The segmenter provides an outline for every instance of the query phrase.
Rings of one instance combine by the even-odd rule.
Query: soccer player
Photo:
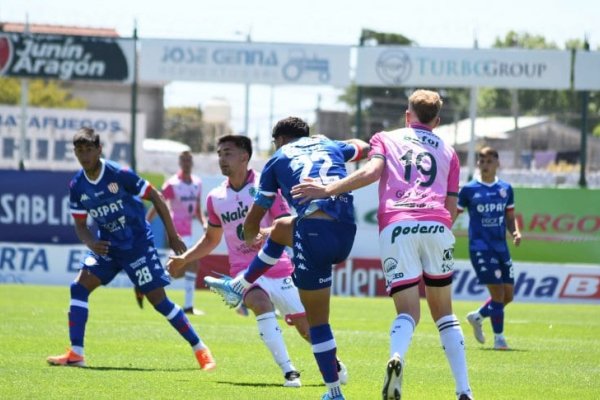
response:
[[[192,174],[193,162],[192,154],[188,151],[183,151],[179,156],[179,163],[180,171],[165,182],[161,190],[163,195],[167,202],[177,232],[182,238],[187,248],[193,245],[192,234],[192,221],[197,218],[205,230],[208,224],[201,208],[202,182],[200,178]],[[199,266],[197,262],[190,262],[185,268],[177,271],[169,271],[173,278],[179,278],[184,277],[184,314],[203,315],[203,311],[194,308],[194,295],[196,287],[197,271]],[[147,220],[151,222],[157,212],[153,206],[147,213]]]
[[[243,272],[261,248],[259,244],[247,245],[240,235],[246,213],[251,205],[258,186],[260,174],[247,167],[252,154],[252,143],[248,137],[239,135],[227,135],[218,139],[217,152],[222,174],[227,177],[223,184],[209,192],[207,199],[208,227],[204,236],[181,256],[171,256],[167,264],[169,272],[176,271],[191,261],[198,260],[211,253],[225,236],[230,266],[229,274],[234,277]],[[290,359],[275,313],[274,304],[290,325],[294,325],[302,337],[308,340],[308,322],[296,288],[291,279],[293,267],[290,259],[285,251],[275,265],[259,278],[245,294],[243,303],[255,314],[260,336],[284,374],[284,387],[301,387],[300,375]],[[279,193],[261,224],[264,236],[275,219],[291,215],[289,208]]]
[[[459,173],[459,162],[455,151],[432,131],[440,122],[439,114],[442,104],[439,94],[432,91],[418,90],[411,94],[405,116],[406,128],[376,133],[370,140],[371,149],[368,163],[347,177],[324,185],[317,182],[306,182],[293,188],[292,193],[296,201],[341,195],[379,180],[379,203],[378,214],[380,253],[388,292],[394,302],[397,314],[390,327],[390,353],[382,393],[384,399],[400,399],[405,356],[420,318],[419,282],[423,279],[430,312],[438,329],[442,345],[454,376],[458,400],[473,399],[468,378],[463,333],[458,320],[452,310],[451,293],[454,237],[451,228],[456,215]]]
[[[508,346],[503,333],[504,327],[504,307],[513,300],[514,286],[514,278],[513,267],[506,239],[506,230],[511,235],[515,246],[520,246],[521,236],[514,212],[514,194],[510,184],[496,177],[496,172],[499,165],[499,159],[497,151],[490,147],[484,147],[478,153],[477,161],[480,177],[471,181],[460,190],[458,201],[458,213],[468,208],[469,218],[469,248],[471,262],[478,278],[479,282],[486,285],[491,296],[479,309],[468,314],[467,319],[472,326],[476,340],[483,344],[485,340],[482,324],[483,319],[489,316],[495,337],[494,350],[507,350]]]
[[[307,204],[301,204],[290,196],[290,190],[294,185],[309,177],[329,182],[343,178],[347,174],[344,162],[360,159],[368,150],[367,143],[355,139],[345,142],[330,140],[323,136],[309,137],[309,128],[306,122],[296,117],[288,117],[278,122],[273,130],[272,136],[277,150],[267,163],[261,175],[258,192],[244,222],[242,234],[248,245],[253,245],[260,236],[260,222],[275,202],[279,189],[285,198],[295,209],[297,216],[277,219],[269,237],[244,274],[230,280],[205,279],[208,285],[219,292],[230,305],[235,306],[258,278],[278,262],[286,245],[293,248],[294,271],[292,276],[305,309],[310,329],[309,334],[315,358],[327,388],[322,400],[343,399],[336,359],[336,343],[329,322],[329,310],[332,275],[332,265],[341,262],[346,259],[353,245],[356,229],[352,194],[345,193],[322,200],[316,200]]]
[[[84,351],[84,337],[88,314],[88,297],[99,285],[106,285],[121,271],[125,271],[130,279],[140,290],[159,313],[163,315],[190,345],[202,370],[214,369],[216,364],[211,352],[197,334],[180,307],[169,300],[163,288],[169,284],[170,278],[162,266],[153,243],[153,236],[145,217],[144,207],[140,198],[150,200],[164,223],[171,248],[179,255],[187,249],[177,233],[162,195],[147,182],[130,170],[123,169],[117,164],[101,158],[102,149],[99,136],[92,128],[82,128],[74,136],[73,140],[75,156],[82,167],[70,182],[70,208],[75,221],[75,230],[78,237],[90,250],[83,260],[81,270],[70,288],[71,294],[69,313],[69,333],[71,345],[66,354],[48,357],[47,362],[52,365],[85,366]],[[86,223],[89,214],[99,227],[98,238],[91,232]]]

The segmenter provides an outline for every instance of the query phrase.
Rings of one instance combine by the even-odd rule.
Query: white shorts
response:
[[[261,276],[255,281],[251,287],[259,286],[269,297],[274,306],[284,317],[289,326],[293,324],[293,319],[298,317],[305,316],[305,310],[301,302],[297,288],[294,284],[291,277],[277,278],[272,278]]]
[[[453,253],[455,239],[451,230],[439,222],[419,221],[401,221],[387,226],[379,235],[381,261],[386,281],[386,289],[388,293],[398,287],[408,287],[418,283],[424,277],[426,286],[445,286],[451,282],[454,262]]]

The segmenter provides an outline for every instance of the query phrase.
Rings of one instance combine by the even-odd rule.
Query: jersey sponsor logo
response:
[[[111,182],[113,183],[108,184],[108,189],[111,193],[116,194],[118,192],[119,188],[118,184],[115,182]]]
[[[247,205],[244,205],[242,201],[238,202],[238,208],[234,211],[228,211],[224,213],[221,214],[221,219],[223,223],[227,223],[235,221],[240,219],[245,218],[246,215],[249,209]]]
[[[112,221],[106,224],[102,224],[102,229],[108,232],[112,233],[122,229],[125,227],[125,223],[126,219],[125,216],[120,216],[116,221]]]
[[[385,272],[388,273],[392,272],[397,266],[398,265],[398,261],[395,259],[390,257],[390,258],[385,259],[383,263],[383,267]]]
[[[501,203],[490,203],[488,204],[479,204],[475,207],[479,213],[487,212],[504,211],[505,207],[505,204]]]
[[[454,248],[443,249],[442,263],[441,268],[444,273],[445,273],[449,272],[453,270],[454,263],[454,259],[453,254]]]
[[[325,278],[319,278],[319,283],[326,283],[332,281],[332,276]]]
[[[141,266],[146,265],[146,257],[144,256],[142,257],[141,257],[129,264],[131,268],[135,269],[140,267]]]
[[[425,234],[429,234],[442,233],[445,231],[445,227],[441,225],[420,226],[422,225],[418,224],[412,227],[406,226],[398,226],[393,230],[392,235],[391,243],[394,243],[396,238],[401,235],[418,234],[418,233]]]
[[[118,212],[124,209],[123,203],[124,202],[120,199],[115,202],[109,203],[110,204],[100,206],[89,210],[89,214],[94,218],[105,217],[113,213]]]

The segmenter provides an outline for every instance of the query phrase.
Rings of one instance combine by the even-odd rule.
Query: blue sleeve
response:
[[[464,209],[468,208],[469,202],[468,194],[467,192],[468,188],[464,187],[460,189],[458,196],[458,206]]]
[[[344,160],[345,161],[349,161],[355,159],[357,156],[358,150],[356,146],[342,141],[334,141],[343,154]]]
[[[514,208],[514,194],[513,189],[511,185],[508,185],[508,189],[507,191],[508,193],[507,206],[513,206]]]
[[[262,172],[261,172],[258,192],[257,196],[261,194],[272,197],[275,197],[278,191],[279,187],[276,177],[276,173],[277,157],[273,156],[266,164]]]
[[[75,188],[75,180],[72,180],[69,185],[69,195],[70,199],[69,200],[71,212],[80,213],[87,212],[81,203],[81,196],[79,192]]]
[[[138,176],[136,173],[129,169],[121,169],[119,172],[119,178],[120,182],[125,190],[133,195],[143,197],[146,193],[147,190],[150,185],[146,180]]]

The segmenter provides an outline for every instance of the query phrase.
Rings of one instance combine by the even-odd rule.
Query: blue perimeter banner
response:
[[[28,171],[8,170],[0,170],[0,242],[45,243],[67,244],[80,243],[75,233],[69,205],[69,183],[75,172]]]

